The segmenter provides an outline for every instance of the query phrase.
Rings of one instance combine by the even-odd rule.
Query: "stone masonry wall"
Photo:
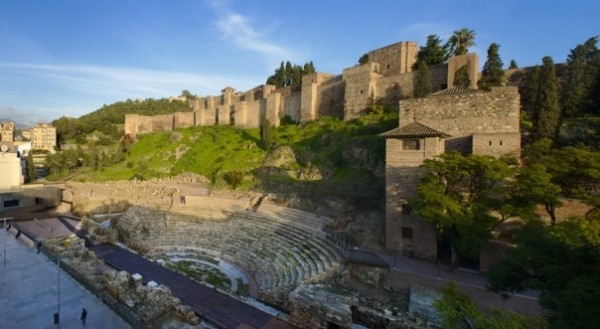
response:
[[[317,116],[332,116],[340,118],[344,118],[344,105],[345,83],[341,75],[340,75],[320,85],[317,91],[318,95],[317,102]]]
[[[287,115],[296,121],[303,122],[314,120],[320,116],[333,116],[349,120],[363,115],[365,109],[374,104],[383,104],[396,107],[399,100],[412,97],[414,78],[412,69],[419,46],[414,42],[400,42],[369,52],[369,63],[344,69],[343,74],[338,76],[322,73],[314,73],[304,76],[301,89],[279,88],[269,85],[261,85],[245,92],[236,92],[234,88],[228,87],[223,90],[221,95],[204,97],[191,100],[193,112],[155,116],[125,115],[125,133],[133,135],[202,125],[232,125],[243,128],[255,128],[259,126],[261,116],[265,115],[277,127],[280,119]],[[473,53],[462,57],[450,60],[448,65],[441,65],[430,68],[433,91],[442,89],[449,85],[450,71],[468,60],[471,64],[471,69],[477,70],[477,57]]]
[[[369,62],[381,63],[381,72],[384,76],[388,76],[406,73],[412,71],[412,66],[416,61],[419,48],[416,42],[400,42],[369,52],[368,54]]]
[[[389,138],[386,142],[386,249],[400,251],[409,256],[416,255],[421,258],[435,260],[436,250],[436,235],[432,227],[423,223],[421,219],[411,215],[409,209],[403,209],[404,205],[414,196],[422,171],[419,166],[426,159],[430,159],[444,151],[443,142],[436,138],[428,138],[423,141],[423,150],[402,150],[402,140]],[[402,237],[406,233],[406,229],[411,231],[410,237]]]
[[[374,103],[374,98],[376,94],[375,85],[374,81],[380,77],[379,70],[379,64],[370,62],[365,64],[345,69],[343,73],[343,78],[345,82],[344,105],[344,120],[349,120],[363,115],[366,108]]]
[[[399,125],[404,126],[415,121],[452,136],[436,147],[435,143],[426,139],[421,151],[402,150],[402,139],[387,138],[386,146],[386,247],[391,250],[400,251],[407,255],[435,261],[437,252],[435,232],[432,227],[421,219],[412,215],[409,209],[403,209],[403,205],[414,196],[420,175],[420,165],[425,159],[429,159],[448,150],[456,150],[467,154],[472,153],[496,156],[511,153],[518,153],[520,149],[519,114],[519,95],[516,87],[498,87],[489,92],[479,91],[433,95],[424,98],[401,100],[400,105]]]
[[[471,152],[471,149],[465,148],[465,144],[471,141],[473,134],[496,134],[501,133],[506,135],[514,149],[516,142],[520,135],[519,128],[520,97],[516,87],[496,87],[489,92],[477,91],[457,94],[435,95],[423,98],[401,100],[400,106],[399,125],[402,126],[415,121],[452,136],[446,140],[446,150],[453,149]],[[477,151],[483,152],[486,147],[484,142],[478,137]],[[492,153],[491,149],[483,154]]]

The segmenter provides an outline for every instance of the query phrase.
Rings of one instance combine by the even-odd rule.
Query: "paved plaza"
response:
[[[54,323],[54,315],[58,308],[57,280],[60,276],[60,328],[67,329],[81,328],[96,329],[112,328],[110,329],[132,328],[128,324],[81,285],[62,270],[57,274],[57,265],[45,256],[26,246],[13,235],[0,230],[0,329],[7,329],[47,329],[59,328]],[[82,325],[80,318],[82,308],[86,308],[88,314],[86,327]],[[6,265],[4,265],[4,253],[6,249]]]

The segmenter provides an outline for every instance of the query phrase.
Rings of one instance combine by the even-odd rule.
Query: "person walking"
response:
[[[82,324],[85,328],[86,324],[87,314],[87,310],[84,308],[83,308],[81,313],[81,317],[80,318],[82,322]]]

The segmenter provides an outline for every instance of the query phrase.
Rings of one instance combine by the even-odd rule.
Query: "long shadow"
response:
[[[216,290],[200,284],[185,276],[165,268],[142,257],[112,244],[105,243],[96,245],[91,248],[99,258],[103,259],[106,263],[119,270],[124,270],[130,273],[141,273],[144,284],[153,281],[168,286],[175,297],[179,298],[185,304],[191,307],[197,314],[222,328],[273,328],[292,329],[296,327],[260,310]]]
[[[88,237],[88,231],[84,229],[78,229],[73,226],[67,219],[78,221],[80,221],[79,219],[75,217],[65,216],[57,216],[57,218],[68,230],[72,232],[79,238],[84,239],[85,245],[88,248],[92,246],[92,244]]]

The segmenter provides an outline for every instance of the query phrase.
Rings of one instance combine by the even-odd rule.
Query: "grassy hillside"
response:
[[[237,189],[253,189],[274,192],[288,191],[314,193],[320,191],[343,196],[377,195],[383,192],[383,174],[385,151],[385,141],[376,135],[397,126],[398,121],[397,110],[387,111],[382,107],[376,107],[374,111],[358,119],[346,122],[330,117],[324,117],[304,125],[284,125],[272,130],[273,146],[269,152],[265,151],[258,129],[238,129],[227,126],[197,127],[139,136],[138,142],[134,144],[121,162],[95,170],[90,170],[80,175],[79,180],[105,181],[114,180],[145,179],[175,175],[186,172],[198,173],[208,178],[216,188],[231,188],[224,179],[225,173],[233,171],[242,171],[244,179]]]

